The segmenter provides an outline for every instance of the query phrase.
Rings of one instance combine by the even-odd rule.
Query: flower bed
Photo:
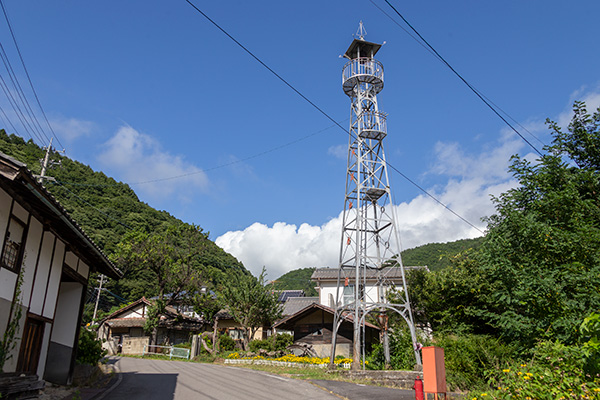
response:
[[[236,352],[229,355],[225,360],[225,364],[249,364],[272,365],[291,367],[316,367],[323,368],[329,365],[329,357],[320,358],[318,357],[301,357],[290,354],[276,358],[266,358],[259,355],[251,357],[246,357]],[[350,368],[353,359],[345,358],[340,358],[335,360],[334,359],[334,364],[341,368]]]

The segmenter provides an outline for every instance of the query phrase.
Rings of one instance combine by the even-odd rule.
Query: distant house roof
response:
[[[401,279],[402,276],[401,271],[401,267],[386,267],[381,270],[371,269],[367,269],[366,278],[369,279],[375,279],[380,271],[386,279]],[[338,276],[339,268],[317,268],[313,273],[310,280],[317,281],[328,281],[337,280]],[[424,269],[429,271],[428,266],[404,266],[404,271],[407,272],[411,270]]]
[[[289,330],[294,330],[294,326],[297,321],[309,314],[317,310],[322,310],[328,313],[333,315],[335,314],[335,310],[329,307],[316,303],[312,303],[304,308],[291,315],[290,315],[273,325],[273,329],[274,328]],[[353,323],[354,320],[352,314],[343,314],[342,317],[343,321]],[[376,330],[380,330],[380,328],[368,322],[365,322],[365,326]]]
[[[143,327],[146,320],[145,316],[140,316],[140,318],[119,318],[119,316],[123,315],[142,304],[149,306],[153,305],[153,301],[149,300],[143,297],[138,300],[112,313],[101,321],[100,324],[106,323],[111,327]],[[200,325],[205,324],[203,320],[187,316],[180,312],[174,307],[170,306],[166,306],[160,322],[159,321],[159,326],[166,325],[172,325],[174,320],[179,325]]]
[[[82,259],[94,270],[115,279],[119,278],[123,275],[84,231],[56,199],[43,185],[39,183],[25,164],[5,154],[0,151],[0,180],[2,188],[8,191],[14,198],[21,199],[21,204],[41,222],[48,226],[68,242],[70,250],[75,253]]]
[[[299,311],[305,308],[313,303],[319,303],[319,297],[292,297],[285,302],[282,314],[285,317],[294,314]]]
[[[279,294],[278,299],[278,301],[282,303],[286,302],[288,299],[293,298],[304,297],[305,295],[304,291],[302,290],[279,290],[275,292]]]

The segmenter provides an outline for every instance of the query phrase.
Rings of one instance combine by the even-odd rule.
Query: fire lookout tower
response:
[[[389,359],[389,346],[387,332],[387,312],[392,311],[401,315],[408,325],[411,333],[417,365],[422,363],[417,349],[416,336],[406,284],[404,269],[400,256],[400,245],[382,141],[387,135],[386,114],[379,110],[377,96],[384,87],[383,64],[374,58],[382,45],[364,40],[365,31],[361,20],[357,36],[343,56],[349,60],[342,70],[342,88],[351,101],[351,112],[344,207],[342,221],[342,229],[330,363],[331,368],[335,357],[337,334],[343,318],[350,318],[353,322],[353,369],[359,369],[365,357],[365,320],[368,314],[375,314],[382,330],[382,338],[387,363]],[[399,304],[390,304],[385,297],[393,286],[403,294],[403,302]],[[392,267],[400,268],[403,286],[393,285],[388,277]],[[371,282],[376,281],[376,287],[371,284],[367,288],[367,279]]]

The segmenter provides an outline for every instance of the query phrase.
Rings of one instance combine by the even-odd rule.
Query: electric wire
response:
[[[21,136],[19,132],[15,127],[12,122],[8,117],[5,112],[3,108],[0,105],[0,111],[4,117],[3,120],[5,119],[12,128],[13,132],[16,133]],[[33,140],[33,139],[29,133],[30,132],[27,132],[31,139]]]
[[[82,198],[72,191],[68,189],[68,188],[57,181],[53,181],[56,183],[60,186],[62,187],[78,199],[84,203],[91,207],[98,212],[102,214],[108,218],[113,220],[119,224],[129,229],[134,229],[116,218],[111,216],[108,214],[100,210]]]
[[[0,43],[0,56],[8,74],[13,87],[28,117],[31,122],[30,127],[33,125],[33,129],[41,140],[40,143],[45,144],[49,142],[49,139],[41,127],[37,118],[31,107],[15,73],[9,58],[1,42]]]
[[[282,149],[303,141],[320,134],[338,125],[336,124],[327,127],[315,132],[266,150],[246,157],[212,167],[198,170],[190,173],[144,181],[128,183],[130,185],[137,185],[153,183],[177,179],[198,174],[212,171],[248,161]],[[121,183],[107,184],[90,184],[60,181],[61,184],[66,184],[74,186],[106,187],[116,186],[121,185]],[[341,121],[342,122],[347,121],[348,119]]]
[[[29,136],[33,139],[31,127],[23,114],[10,89],[3,78],[0,74],[0,86],[5,94],[8,100],[11,107],[15,113],[21,124]],[[34,131],[33,135],[34,134],[39,142],[39,143],[44,144],[43,140]]]
[[[199,13],[212,24],[252,57],[302,98],[330,120],[334,122],[336,126],[343,130],[345,134],[351,134],[348,130],[343,127],[328,114],[305,96],[297,89],[286,80],[278,74],[247,48],[244,46],[223,28],[197,7],[189,0],[184,0],[189,4]],[[481,230],[456,213],[430,193],[410,179],[398,169],[388,162],[386,163],[389,166],[398,173],[410,183],[426,194],[455,215],[479,231],[483,234]],[[513,128],[519,135],[537,151],[528,141]],[[505,123],[512,127],[508,122]],[[498,115],[503,119],[502,116]],[[432,48],[434,52],[436,51]]]
[[[48,126],[52,135],[63,149],[65,148],[60,141],[53,129],[50,123],[42,106],[29,74],[27,69],[13,30],[7,12],[5,8],[2,0],[0,0],[0,5],[2,9],[10,32],[16,49],[18,54],[25,73],[37,103]]]
[[[384,0],[396,13],[411,29],[435,54],[468,88],[476,94],[485,105],[489,108],[512,130],[542,158],[543,154],[528,140],[493,107],[488,101],[451,66],[421,35],[406,19],[388,0]]]

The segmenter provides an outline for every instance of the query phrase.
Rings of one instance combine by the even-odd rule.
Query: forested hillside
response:
[[[159,211],[140,201],[134,191],[126,184],[116,181],[101,172],[95,172],[88,166],[56,153],[51,158],[55,161],[60,161],[60,165],[53,168],[46,174],[57,180],[43,182],[46,187],[58,200],[94,241],[111,259],[116,260],[123,247],[118,244],[128,235],[132,237],[141,232],[149,234],[164,234],[170,229],[179,225],[191,227],[164,211]],[[196,254],[193,263],[202,279],[209,282],[222,281],[230,273],[247,272],[241,263],[212,242],[200,228],[196,229],[183,229],[202,242],[202,252]],[[143,295],[153,296],[159,293],[155,272],[141,269],[134,265],[126,271],[123,279],[117,283],[109,282],[107,288],[118,297],[109,297],[102,303],[107,307],[116,304],[119,297],[128,301],[132,301]],[[31,141],[26,142],[18,136],[8,135],[4,130],[0,130],[0,151],[26,164],[35,174],[39,174],[41,169],[40,161],[44,156],[44,151]],[[175,243],[174,247],[181,247],[182,243]]]
[[[443,269],[451,265],[453,258],[462,252],[472,249],[474,250],[480,247],[484,237],[470,239],[463,239],[451,242],[443,243],[433,243],[427,244],[403,251],[402,256],[403,264],[407,266],[428,266],[431,272]]]
[[[482,242],[483,237],[472,239],[463,239],[451,242],[443,243],[431,243],[403,251],[402,256],[403,264],[407,266],[428,266],[431,271],[436,271],[450,266],[453,258],[465,251],[479,248]],[[317,292],[314,288],[315,284],[309,279],[316,268],[303,268],[290,271],[272,282],[274,288],[280,290],[304,290],[306,296],[316,296]]]

